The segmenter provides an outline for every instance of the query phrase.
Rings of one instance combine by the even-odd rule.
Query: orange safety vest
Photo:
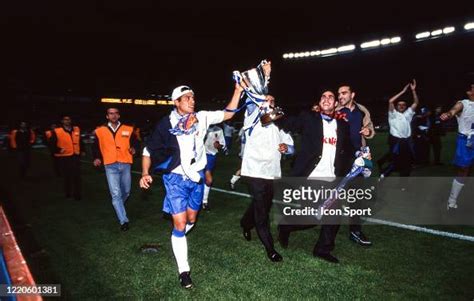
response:
[[[16,139],[16,135],[18,131],[19,130],[12,130],[10,136],[9,134],[10,146],[12,149],[16,149],[17,147]],[[36,136],[33,130],[30,130],[30,138],[29,143],[33,145],[36,140]]]
[[[9,138],[10,142],[10,146],[12,149],[16,149],[17,148],[16,137],[17,130],[12,130],[10,135]]]
[[[64,128],[62,127],[54,129],[54,131],[57,137],[57,148],[64,149],[64,153],[55,153],[54,156],[58,157],[62,157],[76,155],[80,155],[80,127],[74,126],[71,134],[64,130]]]
[[[126,125],[121,124],[115,133],[115,136],[112,130],[107,126],[101,126],[96,129],[95,132],[103,159],[103,164],[106,165],[118,162],[123,163],[127,163],[131,164],[133,161],[132,155],[129,151],[130,147],[130,140],[133,134],[133,127]]]

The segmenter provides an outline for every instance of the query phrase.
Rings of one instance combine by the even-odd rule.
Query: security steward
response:
[[[55,128],[50,139],[50,146],[53,151],[54,156],[58,158],[62,176],[64,179],[64,183],[65,197],[68,198],[72,197],[77,201],[81,200],[81,180],[80,161],[81,149],[83,149],[82,144],[80,128],[77,126],[72,126],[72,120],[70,116],[64,115],[61,121],[61,127]]]
[[[108,184],[113,206],[120,224],[120,229],[126,232],[129,228],[129,222],[125,208],[125,203],[130,194],[131,186],[131,166],[133,162],[137,141],[133,127],[119,122],[120,114],[117,108],[112,107],[107,109],[106,114],[107,124],[98,127],[95,131],[96,138],[93,148],[94,162],[94,166],[98,167],[103,164],[105,169]]]

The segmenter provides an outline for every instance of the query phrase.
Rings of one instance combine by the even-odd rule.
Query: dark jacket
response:
[[[181,164],[180,161],[180,151],[178,142],[176,136],[170,133],[171,125],[169,115],[166,115],[157,123],[151,136],[147,141],[146,147],[150,155],[152,163],[152,171],[163,171],[164,173],[168,173]]]
[[[297,116],[288,117],[278,120],[277,125],[284,130],[301,134],[301,146],[299,151],[297,151],[294,165],[291,172],[291,176],[297,177],[298,176],[305,177],[309,176],[321,158],[323,146],[323,121],[321,115],[317,112],[310,111],[301,113]],[[335,166],[335,175],[339,177],[344,177],[350,171],[354,158],[354,151],[350,138],[349,124],[343,120],[337,120],[337,136]]]

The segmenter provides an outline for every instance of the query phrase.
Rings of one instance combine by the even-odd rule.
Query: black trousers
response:
[[[30,150],[28,149],[24,149],[26,150],[17,150],[17,159],[19,167],[20,175],[21,178],[24,178],[30,166],[31,159]]]
[[[434,163],[440,163],[440,157],[442,145],[441,141],[441,137],[437,135],[431,135],[430,138],[429,142],[433,150],[434,159]]]
[[[389,135],[389,144],[390,150],[392,154],[393,162],[395,170],[399,172],[400,177],[408,177],[411,172],[411,167],[413,160],[413,143],[411,138],[399,138]]]
[[[56,176],[59,177],[61,176],[61,171],[60,158],[55,156],[53,155],[55,154],[51,154],[51,157],[53,170]]]
[[[359,189],[364,189],[362,190],[370,189],[370,182],[367,181],[362,174],[361,174],[354,179],[353,179],[348,188]],[[360,216],[359,215],[355,215],[351,217],[349,217],[349,228],[350,232],[361,232],[362,230],[362,221]],[[367,208],[363,200],[359,199],[354,202],[350,204],[350,208],[353,209],[362,209]]]
[[[320,234],[317,241],[315,245],[313,250],[313,254],[319,253],[320,254],[327,254],[333,251],[335,247],[335,239],[340,228],[340,224],[325,224],[321,226]],[[282,232],[289,235],[291,232],[308,229],[316,227],[318,225],[286,225],[280,224],[279,227]]]
[[[246,179],[249,191],[252,197],[251,203],[245,212],[240,222],[242,228],[246,230],[250,230],[255,227],[258,235],[267,252],[274,251],[274,244],[270,229],[269,213],[272,205],[273,195],[273,180],[270,180],[258,178],[246,177]]]
[[[422,134],[417,135],[414,140],[415,158],[417,164],[425,164],[429,163],[429,153],[430,151],[429,138],[426,134],[422,133]]]
[[[324,216],[322,222],[320,233],[313,250],[313,254],[317,253],[322,254],[327,254],[334,250],[335,246],[335,239],[340,227],[340,216]],[[279,222],[279,230],[283,236],[289,235],[293,232],[312,228],[316,227],[320,223],[312,216],[286,216]],[[302,207],[314,207],[314,203],[310,200],[300,202]],[[351,226],[351,231],[360,231],[360,225],[353,224],[354,230]],[[342,206],[339,200],[330,208],[339,208]],[[335,187],[328,183],[322,185],[329,189]],[[320,184],[314,184],[316,188]]]
[[[74,156],[59,157],[59,162],[61,169],[61,173],[64,179],[64,189],[66,197],[70,197],[72,196],[77,200],[81,200],[81,185],[80,162],[80,157],[77,155],[72,155]]]

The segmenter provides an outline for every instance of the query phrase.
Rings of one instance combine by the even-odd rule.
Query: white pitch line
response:
[[[361,218],[371,223],[373,223],[385,225],[403,229],[426,233],[434,235],[452,238],[467,241],[474,242],[474,237],[472,236],[449,232],[436,230],[429,228],[419,227],[419,226],[403,224],[394,222],[377,219],[371,218]]]
[[[384,225],[398,228],[408,230],[425,233],[431,234],[437,236],[445,237],[467,241],[474,242],[474,236],[470,236],[461,234],[444,231],[435,230],[430,228],[421,227],[413,225],[403,224],[390,221],[383,220],[371,218],[361,218],[371,223]],[[222,188],[211,187],[211,190],[214,190],[223,193],[245,197],[250,198],[252,197],[249,194],[221,189]],[[132,170],[131,172],[135,174],[141,175],[141,173],[137,171]],[[92,162],[81,160],[83,162],[90,163]]]
[[[211,190],[213,190],[229,194],[241,196],[249,198],[251,198],[251,195],[249,194],[242,193],[238,192],[230,191],[223,189],[219,188],[211,187]]]

